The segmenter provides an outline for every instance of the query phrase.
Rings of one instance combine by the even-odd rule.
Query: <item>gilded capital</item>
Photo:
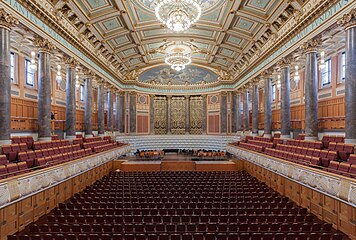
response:
[[[9,30],[15,25],[19,24],[18,20],[12,16],[12,15],[8,13],[2,8],[0,10],[0,28],[5,28]]]
[[[65,57],[65,64],[70,68],[76,68],[79,63],[75,58],[71,57],[67,57],[66,59]]]
[[[269,68],[270,69],[266,69],[261,73],[261,77],[264,78],[270,78],[271,77],[273,73],[273,69]]]
[[[277,62],[277,66],[278,65],[282,68],[289,67],[291,63],[292,59],[289,57],[283,57]]]
[[[95,78],[96,75],[95,72],[89,69],[85,69],[83,72],[85,78],[91,78],[91,79]]]
[[[345,29],[345,30],[352,27],[356,27],[356,10],[354,7],[349,13],[345,14],[344,14],[342,18],[338,19],[337,24],[342,25]]]
[[[306,53],[311,52],[316,52],[318,48],[321,44],[321,39],[313,39],[309,40],[301,44],[300,48]]]
[[[34,41],[34,45],[38,48],[39,52],[45,52],[50,53],[57,48],[56,47],[52,42],[51,42],[47,39],[35,39]]]

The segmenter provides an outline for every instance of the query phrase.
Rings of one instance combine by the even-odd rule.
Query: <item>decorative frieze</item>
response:
[[[12,15],[7,12],[2,8],[0,10],[0,28],[5,28],[10,30],[13,26],[19,24],[18,20],[12,16]]]

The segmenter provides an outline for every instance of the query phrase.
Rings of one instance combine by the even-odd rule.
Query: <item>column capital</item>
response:
[[[261,73],[261,77],[264,78],[271,78],[273,73],[273,69],[271,68],[267,69],[266,69]]]
[[[38,48],[39,52],[43,52],[50,53],[57,48],[56,47],[52,42],[51,42],[47,39],[43,39],[39,38],[34,40],[34,45]]]
[[[338,19],[337,24],[342,25],[345,29],[346,30],[353,27],[356,27],[356,8],[354,8],[348,13],[344,14],[342,18]]]
[[[318,48],[321,44],[321,39],[311,39],[301,44],[300,48],[306,53],[312,52],[316,52]]]
[[[7,12],[2,8],[0,10],[0,28],[5,28],[9,30],[15,25],[19,24],[19,23],[18,19],[17,19]]]
[[[291,63],[292,60],[291,57],[282,57],[279,61],[278,59],[277,65],[281,66],[279,67],[282,68],[289,67]]]
[[[255,78],[251,81],[252,85],[252,86],[257,85],[259,84],[261,80],[260,76],[259,76]]]
[[[76,68],[79,63],[75,58],[71,57],[66,57],[65,60],[66,67],[67,66],[71,68]]]
[[[96,75],[95,72],[89,69],[84,69],[83,73],[83,77],[86,79],[90,78],[93,79],[94,79]]]

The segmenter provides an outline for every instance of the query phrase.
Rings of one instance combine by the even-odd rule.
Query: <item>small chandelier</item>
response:
[[[155,12],[157,19],[166,25],[170,29],[176,32],[180,32],[186,30],[201,17],[201,8],[196,0],[158,0],[155,8]]]
[[[179,45],[173,45],[169,46],[166,50],[167,54],[165,58],[165,63],[171,66],[171,68],[177,71],[179,71],[185,69],[185,66],[190,64],[192,62],[190,54],[191,54],[191,50],[190,47],[182,44],[177,44]]]

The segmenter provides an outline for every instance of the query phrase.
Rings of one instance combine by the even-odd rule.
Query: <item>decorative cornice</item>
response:
[[[78,62],[75,58],[71,57],[66,57],[65,60],[65,64],[70,68],[76,68],[79,64],[79,60]]]
[[[19,24],[19,21],[10,14],[6,12],[2,7],[0,10],[0,28],[5,28],[9,30],[15,25]]]
[[[279,68],[282,68],[289,67],[291,63],[292,60],[291,57],[282,57],[279,61],[278,59],[277,65],[281,67]]]
[[[343,15],[343,17],[338,20],[337,23],[337,24],[342,25],[345,29],[346,30],[353,27],[356,27],[356,8],[354,8],[348,13]]]
[[[56,49],[56,46],[51,42],[47,39],[35,39],[34,41],[34,45],[37,47],[39,52],[53,53],[51,52]]]
[[[89,79],[87,78],[94,79],[96,75],[95,72],[89,69],[85,69],[83,72],[84,78]]]
[[[322,42],[321,39],[313,39],[309,40],[301,44],[300,48],[306,53],[312,52],[316,52],[317,51],[319,46],[320,46]]]

